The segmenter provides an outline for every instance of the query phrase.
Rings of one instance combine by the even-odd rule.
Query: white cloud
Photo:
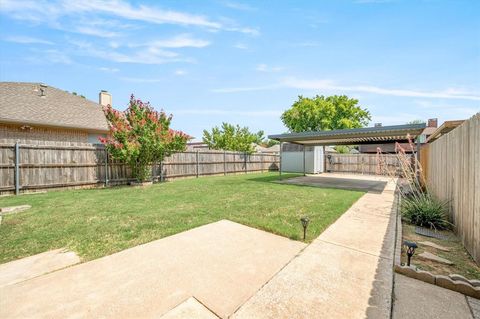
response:
[[[471,107],[465,105],[459,104],[453,104],[440,100],[441,101],[420,100],[416,100],[413,102],[425,111],[433,112],[437,115],[442,115],[447,118],[452,119],[450,118],[461,119],[467,118],[479,112],[479,108]],[[463,90],[459,91],[453,90],[459,92],[466,92]]]
[[[133,5],[126,1],[122,0],[87,0],[83,1],[73,0],[59,0],[55,1],[35,0],[18,1],[12,0],[2,0],[0,11],[16,19],[25,20],[37,23],[48,23],[51,27],[64,28],[59,20],[63,17],[67,16],[77,19],[85,19],[85,15],[89,15],[89,18],[96,17],[99,15],[106,15],[133,21],[139,21],[154,24],[166,24],[202,27],[213,30],[223,30],[244,33],[254,35],[258,35],[259,31],[253,28],[236,26],[235,23],[225,24],[202,15],[194,14],[172,10],[167,10],[152,6],[142,4],[138,5]]]
[[[251,35],[252,36],[258,36],[260,35],[260,31],[258,29],[247,27],[225,27],[224,29],[227,31],[238,32]]]
[[[99,37],[108,38],[117,37],[121,35],[120,33],[106,30],[98,29],[100,28],[95,28],[88,26],[78,26],[74,31],[81,34],[95,36]]]
[[[86,41],[70,41],[71,44],[75,46],[75,51],[77,54],[91,56],[115,62],[122,63],[153,64],[161,64],[177,62],[192,62],[192,59],[186,57],[182,57],[177,53],[172,51],[164,50],[156,46],[147,44],[140,44],[144,47],[141,50],[119,47],[115,49],[110,48],[103,48]]]
[[[4,38],[5,41],[17,43],[22,44],[40,44],[51,45],[55,44],[53,42],[38,38],[35,38],[27,36],[12,36]]]
[[[255,11],[258,9],[247,4],[238,2],[230,1],[225,1],[221,3],[226,7],[237,10],[246,11]]]
[[[176,70],[175,70],[174,74],[178,76],[182,76],[187,74],[188,73],[184,70],[180,69]]]
[[[284,68],[276,66],[275,67],[269,66],[266,64],[258,64],[256,68],[257,71],[264,72],[278,72],[283,70]]]
[[[213,89],[212,92],[219,93],[230,93],[267,90],[286,88],[309,90],[323,90],[334,91],[339,93],[352,92],[356,92],[372,94],[393,96],[406,97],[432,98],[443,99],[450,99],[469,100],[480,101],[480,96],[479,92],[474,92],[449,88],[439,91],[424,91],[412,89],[381,88],[383,87],[367,85],[347,85],[337,84],[333,81],[324,79],[320,80],[310,80],[300,79],[293,77],[285,78],[276,84],[264,86],[252,87],[244,87],[222,88]],[[260,69],[264,68],[261,64]]]
[[[97,0],[87,1],[65,0],[63,1],[64,7],[68,7],[70,11],[81,12],[102,12],[124,18],[124,19],[135,20],[158,24],[168,24],[193,25],[220,29],[222,26],[218,23],[210,20],[206,17],[199,15],[190,14],[171,10],[165,10],[150,6],[145,5],[133,6],[125,1],[117,0],[101,1]]]
[[[51,63],[58,64],[70,64],[73,62],[69,56],[63,52],[55,49],[42,50],[32,49],[33,54],[26,58],[27,61],[37,64]]]
[[[285,78],[282,83],[285,87],[301,89],[318,90],[331,90],[345,92],[361,92],[381,95],[385,95],[405,97],[443,98],[448,99],[480,100],[480,96],[478,93],[468,92],[459,92],[451,89],[447,89],[442,91],[425,91],[410,89],[406,89],[384,88],[376,86],[364,85],[356,85],[350,86],[334,84],[334,82],[327,80],[308,80],[293,78]]]
[[[116,68],[101,67],[98,69],[102,71],[114,73],[120,71],[118,70],[120,69]]]
[[[237,43],[233,45],[233,47],[239,49],[243,50],[247,50],[249,48],[246,44],[242,43]]]
[[[205,40],[192,38],[189,34],[182,34],[169,39],[151,41],[143,44],[131,45],[132,46],[144,46],[160,48],[182,48],[187,47],[202,48],[207,46],[211,43]]]

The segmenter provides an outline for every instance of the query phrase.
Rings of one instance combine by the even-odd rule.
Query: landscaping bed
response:
[[[457,274],[471,280],[472,279],[480,280],[480,267],[474,261],[463,246],[460,239],[450,230],[436,231],[447,238],[439,239],[425,236],[415,233],[415,226],[403,221],[402,224],[402,242],[406,241],[415,242],[418,246],[412,259],[411,264],[415,266],[418,270],[422,270],[427,271],[434,275],[443,275],[448,276],[453,274]],[[451,265],[423,258],[419,255],[426,252],[427,252],[454,263]],[[444,248],[448,249],[448,251],[432,247],[426,244],[422,244],[422,242],[429,242]],[[407,261],[406,251],[402,251],[401,260],[402,264],[406,265]]]
[[[302,239],[303,233],[300,218],[305,215],[310,218],[307,234],[307,241],[313,240],[349,208],[364,192],[299,186],[275,183],[279,178],[278,173],[263,173],[180,180],[143,187],[117,187],[102,189],[70,190],[28,195],[5,197],[0,199],[0,207],[24,205],[32,205],[31,209],[20,213],[4,216],[0,229],[0,263],[6,262],[57,248],[66,248],[75,252],[85,261],[101,257],[144,243],[223,219],[227,219],[297,240]],[[293,174],[282,174],[282,178],[297,176]]]

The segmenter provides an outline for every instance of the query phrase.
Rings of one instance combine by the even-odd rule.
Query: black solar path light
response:
[[[300,219],[300,220],[302,224],[303,230],[303,239],[305,242],[306,236],[306,232],[309,222],[309,218],[305,216]]]
[[[406,250],[407,256],[408,257],[407,262],[407,266],[410,266],[410,262],[411,258],[414,254],[415,253],[415,249],[418,247],[416,243],[408,241],[404,241],[404,243],[403,244]]]

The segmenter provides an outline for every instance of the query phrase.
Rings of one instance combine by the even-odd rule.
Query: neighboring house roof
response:
[[[328,153],[337,153],[337,152],[334,147],[330,146],[325,146],[325,152]]]
[[[453,120],[449,121],[445,121],[440,127],[436,128],[435,127],[435,131],[431,133],[427,140],[427,143],[433,142],[435,140],[451,131],[461,125],[465,120]]]
[[[277,144],[270,147],[264,147],[259,145],[255,145],[254,147],[256,152],[267,153],[279,153],[280,151],[280,146],[281,145]]]
[[[437,127],[428,127],[428,126],[423,130],[422,134],[427,136],[427,137],[429,136],[437,130]]]
[[[50,86],[46,86],[39,83],[13,82],[0,82],[0,122],[32,125],[47,126],[105,132],[108,131],[108,125],[102,109],[102,106],[87,99]]]

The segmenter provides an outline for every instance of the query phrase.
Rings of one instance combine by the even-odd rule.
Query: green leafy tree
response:
[[[349,98],[344,95],[339,96],[335,95],[326,97],[317,95],[316,97],[310,98],[299,96],[297,101],[294,102],[291,108],[287,110],[282,114],[281,118],[285,126],[292,132],[316,131],[341,129],[358,128],[368,125],[371,118],[368,110],[358,105],[358,100]]]
[[[350,151],[351,149],[352,148],[346,145],[338,145],[333,148],[340,154],[348,154]]]
[[[221,127],[214,127],[210,132],[206,130],[203,131],[203,142],[207,144],[211,149],[237,151],[249,153],[253,153],[254,149],[254,144],[258,144],[262,142],[264,133],[263,131],[253,133],[249,131],[248,127],[241,127],[238,125],[229,124],[224,122]]]
[[[170,124],[172,119],[172,115],[168,116],[163,112],[155,111],[153,107],[148,103],[144,103],[132,95],[127,110],[121,112],[114,109],[109,105],[104,108],[104,112],[109,125],[109,134],[107,138],[100,138],[100,140],[105,146],[113,158],[121,160],[125,162],[131,167],[133,175],[138,181],[147,181],[150,177],[150,173],[149,164],[160,161],[165,157],[177,152],[184,151],[186,147],[186,143],[191,137],[181,131],[177,131],[170,129]]]

